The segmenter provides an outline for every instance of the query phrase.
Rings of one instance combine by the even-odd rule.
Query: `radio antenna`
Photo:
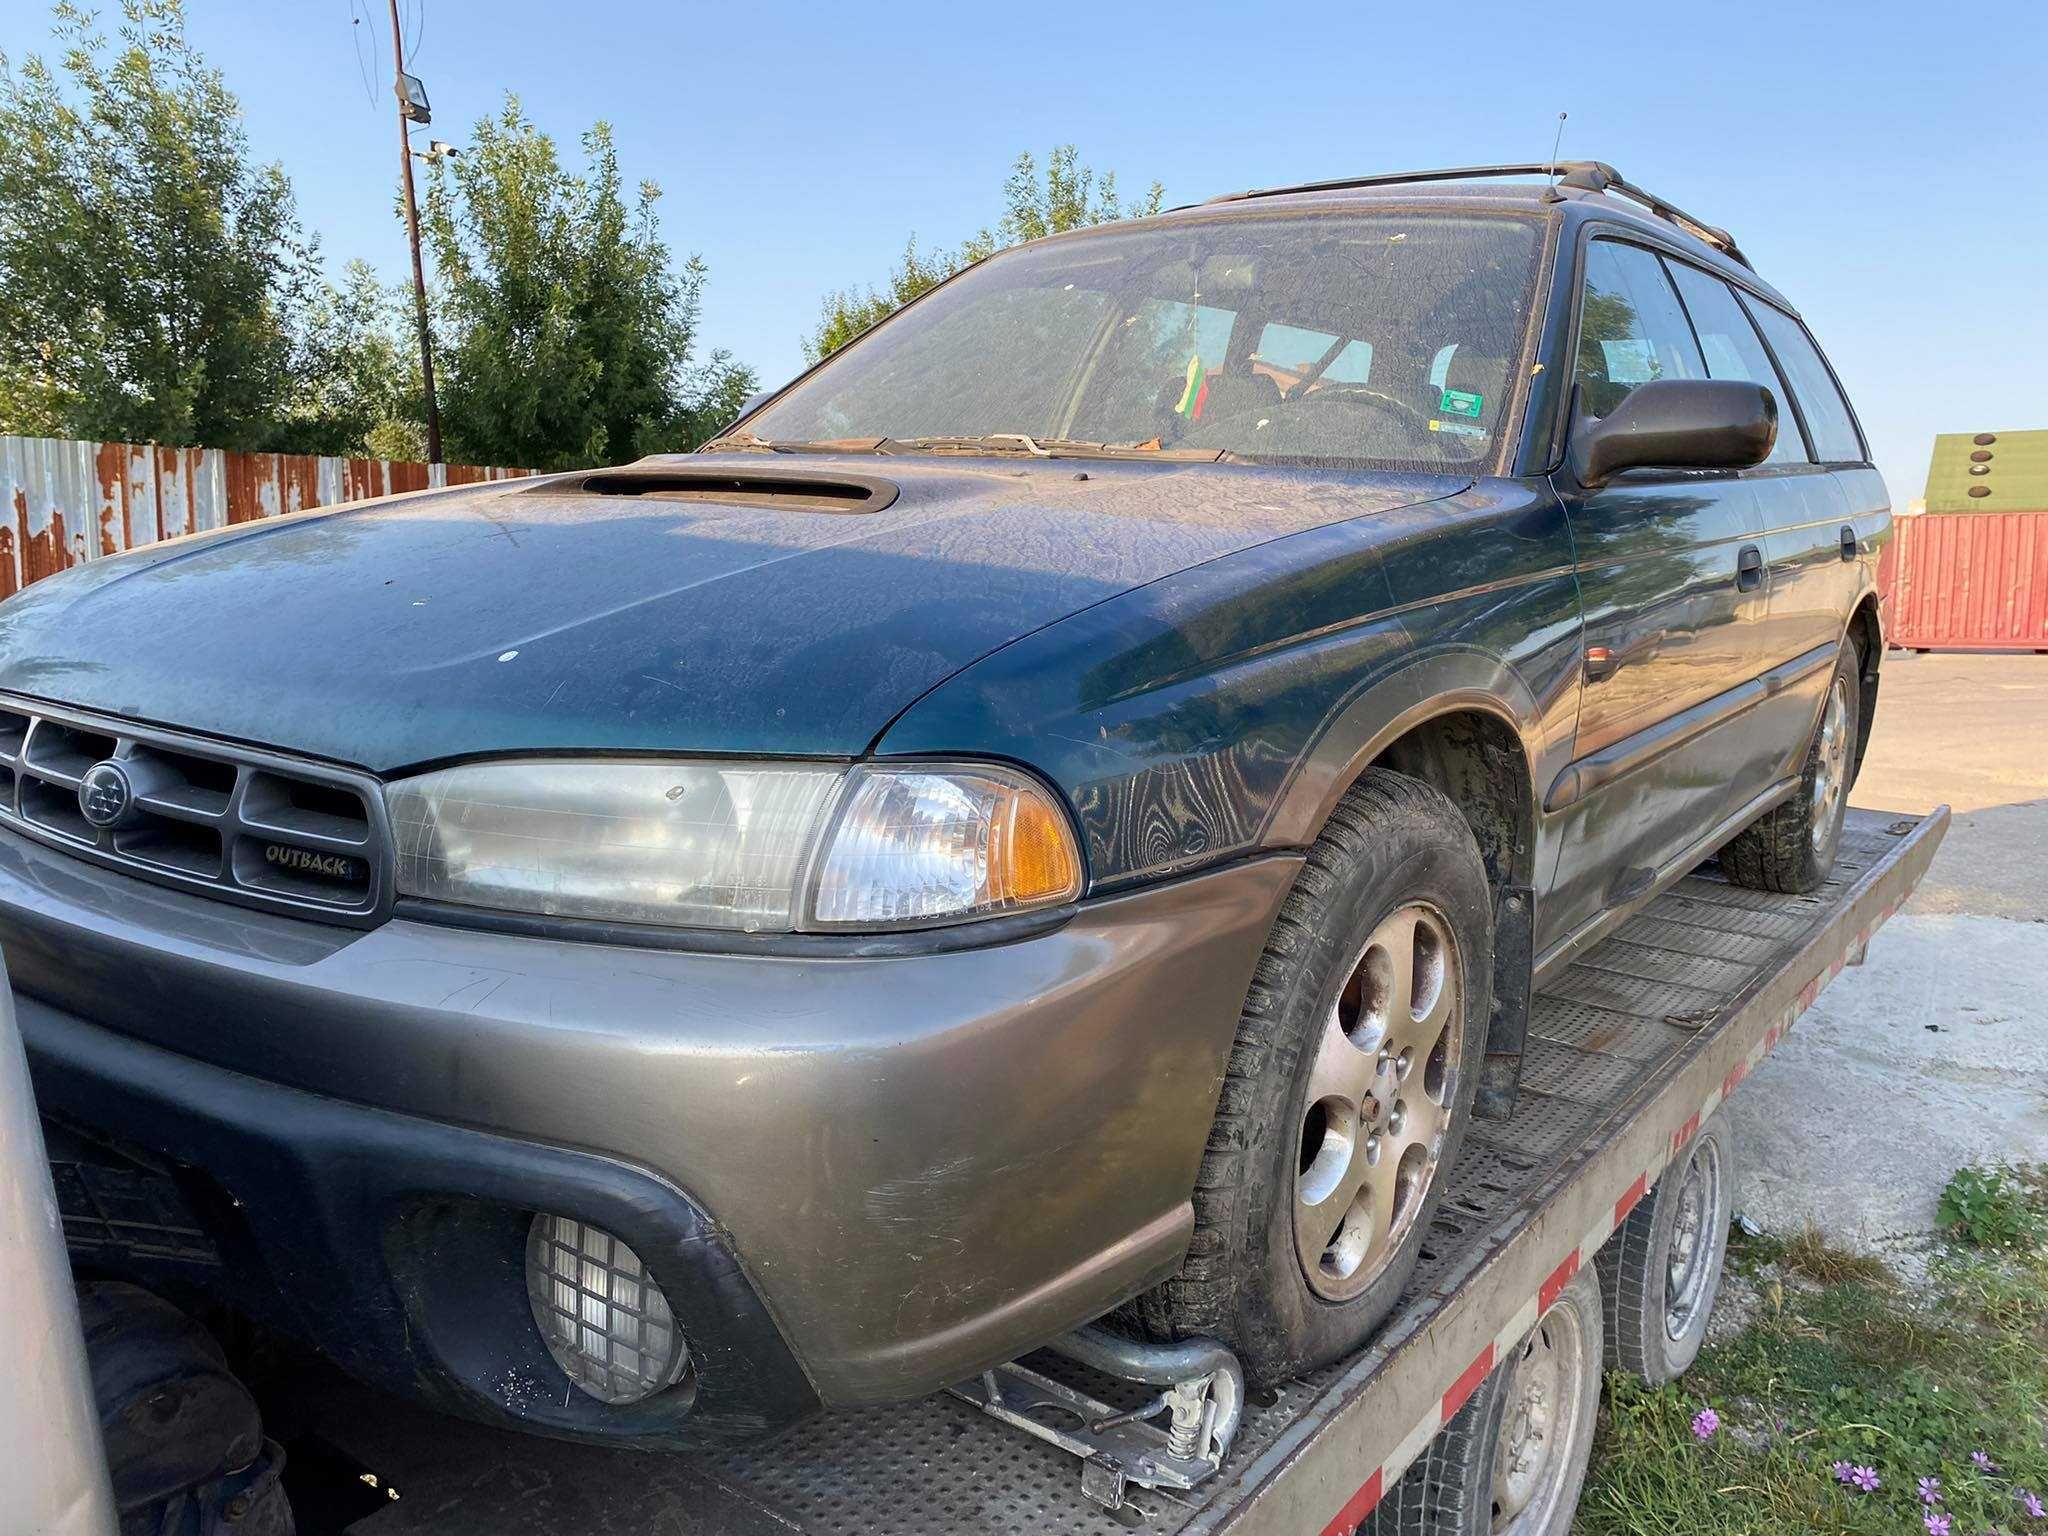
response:
[[[1561,110],[1557,115],[1557,126],[1549,161],[1546,166],[1546,179],[1549,186],[1554,187],[1555,179],[1555,167],[1567,116],[1566,112]]]

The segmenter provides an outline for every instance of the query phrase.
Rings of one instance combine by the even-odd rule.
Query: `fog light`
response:
[[[527,1283],[533,1314],[551,1355],[577,1387],[601,1401],[618,1404],[640,1401],[676,1383],[688,1362],[688,1351],[665,1296],[629,1245],[596,1227],[564,1217],[541,1213],[532,1222],[527,1243]]]

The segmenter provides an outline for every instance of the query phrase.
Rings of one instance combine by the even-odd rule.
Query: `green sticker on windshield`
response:
[[[1483,410],[1483,395],[1444,388],[1441,393],[1439,407],[1442,412],[1471,418],[1481,417]]]

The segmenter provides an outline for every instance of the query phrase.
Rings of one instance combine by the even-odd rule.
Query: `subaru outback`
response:
[[[659,1446],[762,1433],[816,1408],[924,1395],[1112,1312],[1125,1330],[1221,1340],[1268,1382],[1352,1351],[1388,1312],[1413,1268],[1468,1122],[1513,1103],[1532,988],[1709,855],[1735,883],[1804,892],[1826,878],[1870,723],[1882,648],[1873,579],[1890,512],[1854,415],[1804,323],[1726,236],[1594,162],[1377,178],[1259,193],[1028,243],[961,272],[749,411],[704,451],[608,469],[424,492],[229,528],[69,569],[0,605],[0,932],[81,1263],[209,1293],[314,1342],[357,1375],[475,1416],[566,1436]]]

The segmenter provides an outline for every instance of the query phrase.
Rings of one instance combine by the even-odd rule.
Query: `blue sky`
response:
[[[441,137],[457,141],[511,89],[540,124],[567,142],[597,116],[614,122],[626,176],[661,182],[666,234],[710,265],[703,334],[778,382],[800,366],[799,340],[826,289],[881,277],[913,229],[925,243],[950,243],[997,217],[1000,185],[1016,152],[1070,141],[1132,191],[1160,179],[1172,204],[1240,188],[1373,170],[1544,157],[1558,110],[1569,110],[1564,155],[1600,159],[1734,233],[1761,271],[1800,305],[1847,382],[1899,504],[1919,494],[1934,432],[2048,427],[2048,5],[2018,0],[1936,8],[1890,3],[1541,6],[1433,0],[1420,4],[1347,3],[991,6],[701,5],[639,0],[403,0]],[[192,36],[243,99],[255,151],[282,161],[332,261],[365,256],[395,280],[405,272],[403,236],[392,213],[396,165],[383,0],[355,0],[375,22],[352,28],[350,0],[187,0]],[[45,46],[47,8],[30,0],[0,0],[0,48],[12,55]]]

